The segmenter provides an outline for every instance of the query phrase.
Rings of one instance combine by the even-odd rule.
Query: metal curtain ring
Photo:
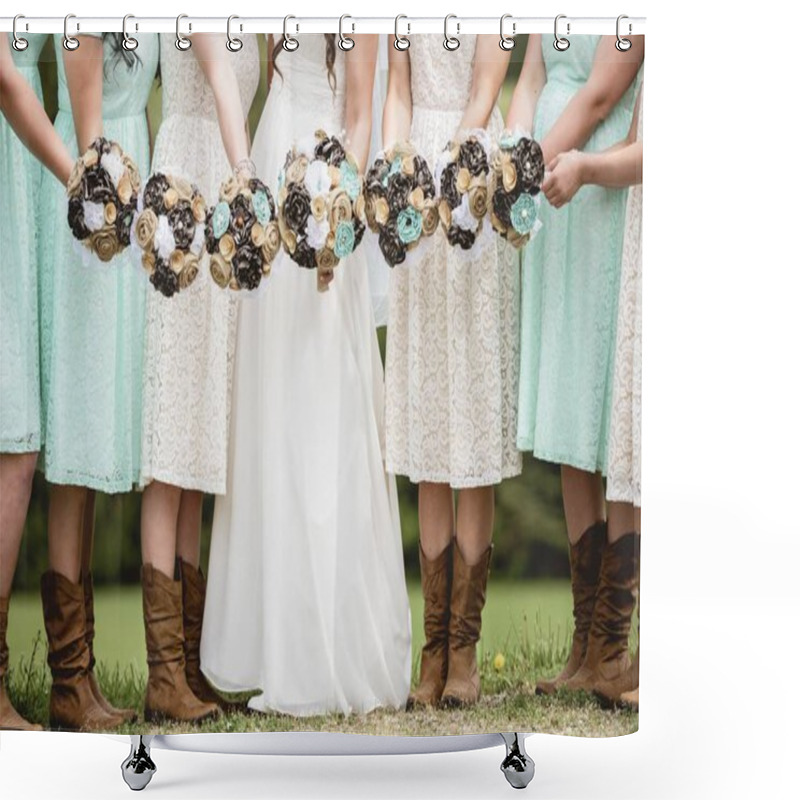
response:
[[[555,17],[554,28],[554,41],[553,45],[556,50],[560,52],[564,52],[569,48],[570,44],[569,40],[567,38],[559,36],[558,28],[559,20],[568,18],[565,14],[560,14]],[[570,23],[567,21],[567,34],[570,34]]]
[[[179,14],[176,19],[176,34],[175,47],[180,51],[187,51],[191,46],[191,40],[183,35],[180,28],[181,20],[188,18],[188,14]],[[189,29],[191,32],[191,23]]]
[[[126,14],[123,18],[122,29],[122,47],[127,51],[134,51],[138,46],[138,41],[135,37],[130,37],[127,32],[127,21],[134,18],[134,15],[130,14]]]
[[[12,29],[13,36],[12,45],[16,51],[21,52],[27,49],[29,43],[27,39],[18,35],[17,28],[18,20],[25,19],[24,15],[19,14],[14,16],[13,20]]]
[[[401,36],[399,33],[399,21],[402,19],[409,19],[406,15],[402,14],[395,17],[395,34],[394,45],[395,49],[402,52],[408,50],[410,46],[410,40],[407,34]],[[407,23],[408,34],[410,32],[410,23]]]
[[[631,39],[621,38],[620,34],[621,20],[629,19],[627,15],[621,15],[617,17],[616,28],[616,36],[617,40],[615,45],[617,50],[621,52],[627,52],[632,46]],[[629,36],[631,32],[631,26],[629,22],[628,29]]]
[[[79,40],[69,34],[68,28],[69,20],[75,18],[76,14],[66,14],[64,21],[64,37],[62,43],[63,48],[68,51],[72,51],[77,50],[80,44]]]
[[[226,47],[231,52],[237,52],[241,50],[243,46],[243,42],[240,38],[231,36],[231,25],[232,21],[240,18],[236,15],[229,15],[227,23],[227,38]],[[240,30],[241,32],[241,25]]]
[[[448,32],[449,21],[452,19],[457,19],[456,14],[449,14],[445,17],[444,24],[444,38],[443,45],[446,50],[453,51],[457,50],[460,46],[460,40],[455,36],[451,37]],[[456,21],[456,34],[460,33],[460,23]]]
[[[288,24],[289,20],[294,20],[297,18],[288,14],[284,19],[283,30],[283,49],[289,52],[292,52],[298,49],[299,45],[299,40],[288,33]]]
[[[352,16],[345,14],[340,17],[339,24],[339,34],[338,45],[341,50],[346,52],[353,49],[355,42],[353,38],[344,36],[343,29],[343,24],[346,19],[352,20]],[[353,23],[353,33],[355,29],[355,25]]]
[[[505,51],[509,51],[513,49],[515,45],[516,23],[512,22],[512,36],[506,36],[504,32],[504,24],[506,19],[512,19],[512,14],[504,14],[500,19],[500,36],[499,47]]]

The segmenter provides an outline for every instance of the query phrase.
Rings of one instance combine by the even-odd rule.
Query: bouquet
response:
[[[342,258],[349,256],[359,244],[365,231],[364,216],[365,202],[357,163],[354,157],[345,151],[339,139],[319,130],[313,136],[297,143],[287,155],[285,166],[279,177],[279,217],[280,233],[284,248],[292,259],[301,267],[318,270],[318,289],[323,290],[332,277],[333,270]]]
[[[68,201],[68,222],[74,237],[103,262],[108,262],[130,244],[133,218],[137,208],[140,180],[138,169],[117,143],[99,137],[89,147],[86,152],[77,159],[67,184]]]
[[[488,137],[485,131],[477,130],[466,134],[454,142],[450,142],[438,159],[436,173],[440,197],[439,213],[449,243],[467,250],[472,247],[483,226],[488,208]]]
[[[440,222],[434,180],[427,163],[409,143],[397,144],[386,153],[378,157],[366,177],[366,195],[365,210],[367,222],[371,230],[378,233],[380,248],[388,264],[392,267],[405,261],[407,253],[416,247],[423,237],[432,236]]]
[[[222,185],[218,204],[206,214],[205,237],[206,248],[210,256],[210,269],[213,280],[222,288],[254,290],[259,286],[262,278],[270,274],[272,264],[280,248],[280,237],[274,200],[270,191],[261,180],[237,174],[231,177]]]
[[[198,274],[199,264],[205,245],[206,204],[197,187],[178,177],[162,173],[154,173],[145,184],[140,210],[135,216],[133,227],[135,242],[141,250],[141,261],[154,288],[167,298],[192,285]]]
[[[504,134],[492,159],[492,170],[489,183],[491,200],[490,221],[495,230],[515,247],[522,248],[542,225],[537,215],[540,201],[539,194],[544,177],[544,164],[542,150],[536,141],[521,134]]]

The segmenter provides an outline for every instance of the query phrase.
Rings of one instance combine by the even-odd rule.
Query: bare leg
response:
[[[183,490],[181,498],[177,522],[177,554],[181,559],[197,569],[200,565],[200,552],[203,493],[195,491]]]
[[[608,502],[608,541],[612,544],[617,541],[624,535],[633,532],[639,532],[638,521],[635,507],[630,503]]]
[[[38,453],[0,454],[0,597],[9,597],[11,590],[32,489],[32,484]]]
[[[569,466],[561,465],[562,490],[568,536],[570,544],[576,544],[580,539],[585,531],[597,522],[605,519],[605,512],[604,491],[602,479],[599,474],[576,469]]]
[[[91,572],[93,555],[95,524],[96,492],[93,490],[88,490],[84,510],[82,530],[82,572],[85,577]]]
[[[85,487],[53,484],[50,488],[50,494],[48,524],[48,541],[50,568],[73,583],[79,583],[81,575],[84,516],[87,501],[88,491]]]
[[[176,545],[178,520],[182,489],[154,480],[144,490],[142,500],[141,522],[142,558],[144,564],[150,564],[165,576],[173,576],[175,568]]]
[[[485,554],[492,541],[494,517],[494,486],[488,486],[459,490],[456,520],[456,534],[458,546],[465,562],[469,566],[477,564]]]
[[[446,484],[430,483],[420,483],[418,501],[421,547],[427,559],[434,560],[448,547],[454,535],[455,517],[453,492],[450,486]]]

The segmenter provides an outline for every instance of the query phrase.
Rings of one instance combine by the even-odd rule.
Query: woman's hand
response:
[[[549,203],[556,208],[560,208],[571,200],[585,182],[585,155],[578,150],[570,150],[556,156],[548,166],[548,173],[542,186],[543,191]]]

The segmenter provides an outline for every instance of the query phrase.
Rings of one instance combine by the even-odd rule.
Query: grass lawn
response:
[[[535,679],[557,673],[567,656],[571,630],[571,595],[568,581],[535,581],[512,583],[493,580],[489,586],[480,654],[484,697],[476,708],[460,711],[416,711],[412,713],[379,710],[365,716],[330,716],[300,719],[276,714],[231,714],[198,727],[163,724],[157,727],[159,732],[270,731],[317,730],[398,735],[423,735],[518,730],[593,736],[622,735],[638,729],[638,715],[630,712],[603,710],[593,697],[561,693],[549,699],[534,695]],[[120,705],[142,708],[146,667],[140,588],[136,587],[97,589],[95,602],[97,622],[96,652],[99,678],[110,699]],[[46,725],[48,682],[40,601],[38,595],[18,593],[12,599],[9,627],[12,672],[10,688],[20,710]],[[422,642],[422,598],[419,583],[410,583],[415,681]],[[148,726],[142,722],[119,732],[146,732]]]

